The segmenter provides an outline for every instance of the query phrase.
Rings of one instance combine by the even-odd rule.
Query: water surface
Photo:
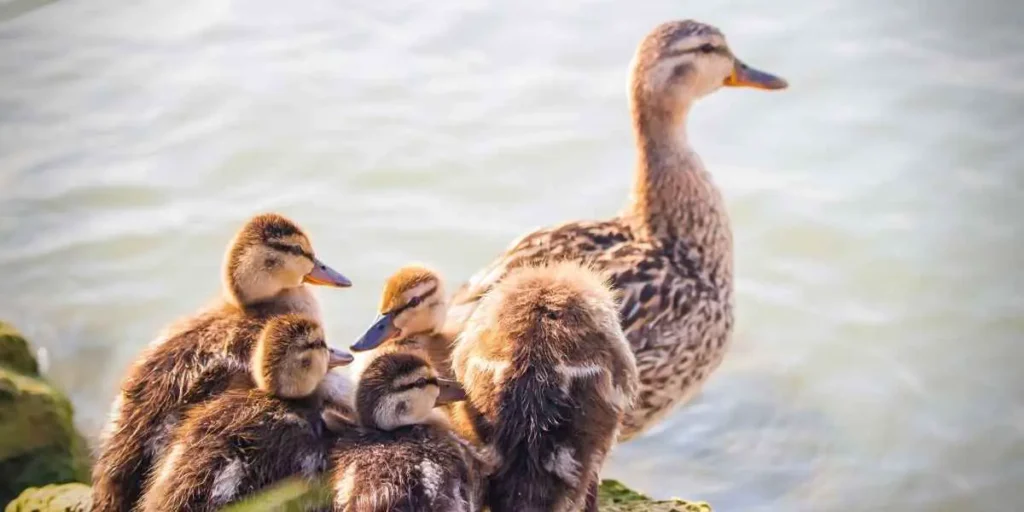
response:
[[[690,137],[725,193],[736,235],[738,326],[732,352],[700,397],[646,437],[618,448],[606,472],[655,495],[705,499],[724,511],[1012,510],[1024,499],[1024,413],[1022,253],[1024,45],[1018,33],[1024,19],[1021,7],[948,2],[943,5],[854,0],[759,2],[387,2],[182,0],[158,2],[4,0],[0,9],[0,317],[12,320],[43,348],[51,376],[70,392],[83,430],[96,434],[125,367],[165,323],[194,309],[217,291],[221,252],[234,230],[254,212],[277,209],[309,229],[320,256],[357,281],[353,290],[321,292],[330,339],[343,345],[371,321],[381,280],[399,265],[416,259],[434,265],[456,283],[466,278],[518,235],[537,226],[571,219],[609,217],[623,205],[631,179],[633,153],[625,97],[625,70],[637,41],[659,21],[690,16],[722,27],[738,56],[791,80],[786,93],[726,90],[701,102],[690,119]]]

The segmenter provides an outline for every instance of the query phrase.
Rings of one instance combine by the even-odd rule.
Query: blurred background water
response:
[[[1023,9],[1015,4],[838,0],[679,2],[305,1],[2,0],[0,9],[0,318],[11,320],[44,349],[51,376],[71,393],[82,429],[95,436],[126,365],[166,322],[192,311],[217,291],[221,254],[232,232],[252,213],[273,209],[290,215],[310,231],[320,256],[357,282],[351,290],[321,292],[330,339],[343,346],[371,321],[381,280],[403,262],[425,261],[459,283],[526,229],[563,220],[610,217],[623,205],[631,179],[633,153],[625,94],[626,67],[640,37],[662,20],[692,17],[721,26],[740,58],[790,79],[792,89],[779,93],[728,89],[705,100],[691,113],[690,137],[727,197],[735,232],[738,285],[738,325],[734,347],[701,396],[645,437],[618,448],[605,473],[655,495],[709,500],[721,511],[1017,510],[1024,499],[1024,290],[1022,242],[1024,75]]]

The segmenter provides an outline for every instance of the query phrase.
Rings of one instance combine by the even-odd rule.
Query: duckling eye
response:
[[[277,266],[279,262],[276,258],[269,258],[269,257],[264,260],[265,267],[269,268],[273,268]]]
[[[704,43],[699,49],[699,51],[706,54],[713,53],[717,50],[716,49],[715,46],[709,43]]]
[[[408,308],[412,308],[416,307],[421,303],[422,299],[418,296],[415,297],[414,297],[408,302],[407,306]]]
[[[301,366],[304,368],[309,368],[311,364],[311,362],[308,358],[304,358],[301,363]]]

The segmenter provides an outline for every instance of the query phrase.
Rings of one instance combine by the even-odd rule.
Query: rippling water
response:
[[[710,500],[720,510],[1012,510],[1024,499],[1024,410],[1022,256],[1024,42],[1018,34],[1024,15],[1019,6],[832,0],[689,2],[385,2],[180,0],[159,2],[2,0],[0,15],[0,316],[14,321],[44,349],[51,375],[71,392],[82,428],[95,435],[124,368],[164,323],[195,308],[216,291],[221,253],[232,232],[253,212],[278,209],[307,226],[322,257],[357,281],[354,289],[322,293],[331,340],[352,340],[372,317],[379,285],[388,272],[411,259],[429,262],[460,282],[523,231],[544,223],[611,216],[625,201],[633,157],[625,97],[625,70],[635,45],[656,22],[689,16],[720,25],[741,58],[791,80],[787,92],[724,91],[700,103],[690,119],[691,138],[725,192],[736,233],[739,323],[733,351],[700,397],[648,436],[618,448],[606,472],[653,494]]]

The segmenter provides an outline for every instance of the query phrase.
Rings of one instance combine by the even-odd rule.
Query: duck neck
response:
[[[631,106],[638,158],[632,195],[624,216],[634,229],[645,236],[658,240],[678,258],[693,262],[713,281],[722,283],[732,281],[732,236],[723,199],[699,157],[689,145],[686,130],[686,119],[691,105],[674,109],[650,105],[638,93],[633,99]]]
[[[322,320],[319,304],[313,292],[305,284],[296,287],[284,289],[269,297],[257,299],[245,299],[243,295],[238,292],[235,287],[229,287],[224,294],[225,301],[243,311],[253,313],[276,314],[299,313],[309,316],[318,321]]]

